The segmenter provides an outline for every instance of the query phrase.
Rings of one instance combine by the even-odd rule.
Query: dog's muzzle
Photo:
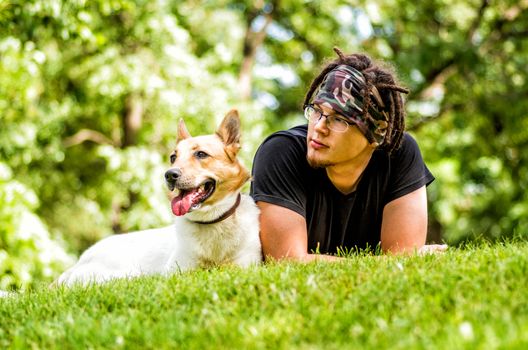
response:
[[[182,174],[181,170],[177,168],[172,168],[165,172],[165,180],[168,187],[170,191],[173,191],[175,187],[176,182],[178,179]]]

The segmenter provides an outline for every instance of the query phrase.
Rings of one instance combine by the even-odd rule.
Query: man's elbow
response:
[[[382,244],[381,249],[384,254],[395,255],[410,255],[420,250],[423,246],[423,244],[404,245],[396,244]]]
[[[305,262],[309,260],[309,255],[306,250],[289,248],[290,249],[283,249],[279,250],[273,249],[272,250],[268,249],[264,249],[263,251],[266,262],[275,261],[292,261]]]

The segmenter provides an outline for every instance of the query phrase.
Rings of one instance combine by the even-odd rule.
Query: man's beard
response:
[[[327,168],[327,167],[335,165],[335,163],[330,161],[321,161],[314,159],[310,158],[307,153],[306,157],[307,163],[308,161],[309,166],[315,169]]]

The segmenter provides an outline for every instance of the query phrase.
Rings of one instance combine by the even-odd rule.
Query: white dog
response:
[[[116,278],[121,278],[152,274],[163,274],[195,268],[231,264],[242,266],[261,263],[262,255],[259,234],[258,208],[249,196],[240,194],[241,187],[250,177],[249,173],[236,158],[239,149],[240,127],[240,120],[236,110],[232,110],[224,118],[215,135],[191,137],[182,120],[179,124],[177,148],[170,156],[171,168],[165,173],[165,179],[170,191],[172,210],[176,216],[174,225],[168,227],[111,236],[97,243],[84,252],[77,263],[59,277],[57,283],[69,285],[76,283],[101,282]]]

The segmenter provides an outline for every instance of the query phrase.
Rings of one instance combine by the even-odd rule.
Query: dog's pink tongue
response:
[[[197,191],[191,191],[187,192],[183,192],[178,196],[174,198],[171,202],[172,211],[175,216],[180,216],[187,214],[197,198],[199,194]]]

